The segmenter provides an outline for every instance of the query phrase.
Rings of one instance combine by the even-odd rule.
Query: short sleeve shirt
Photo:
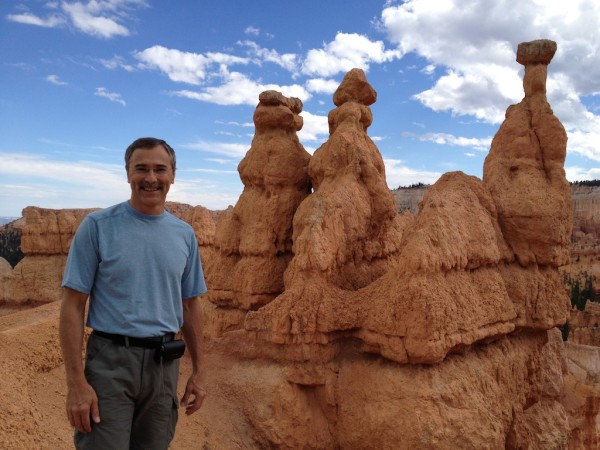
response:
[[[136,337],[150,337],[178,331],[183,323],[183,299],[194,297],[207,291],[195,233],[191,226],[165,211],[162,215],[146,215],[134,209],[127,201],[109,208],[89,214],[82,222],[75,235],[70,248],[62,285],[90,295],[90,302],[87,325],[96,330]]]

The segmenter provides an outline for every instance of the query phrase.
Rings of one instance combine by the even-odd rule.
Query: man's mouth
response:
[[[142,191],[153,192],[162,190],[162,186],[158,185],[147,185],[143,184],[139,186]]]

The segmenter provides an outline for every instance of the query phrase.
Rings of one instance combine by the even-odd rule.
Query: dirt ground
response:
[[[58,312],[61,305],[57,302],[0,316],[0,353],[2,357],[0,367],[0,449],[46,449],[50,450],[74,448],[72,438],[73,432],[65,415],[65,399],[66,389],[64,368],[58,344]],[[194,449],[208,450],[257,448],[254,442],[249,438],[250,430],[246,429],[243,418],[235,404],[218,382],[219,373],[227,372],[229,376],[235,376],[235,368],[226,360],[217,355],[205,354],[204,364],[206,368],[205,385],[207,396],[202,409],[192,416],[186,416],[181,409],[175,438],[169,449],[173,450]],[[190,371],[190,360],[185,356],[182,361],[179,386],[180,396]]]

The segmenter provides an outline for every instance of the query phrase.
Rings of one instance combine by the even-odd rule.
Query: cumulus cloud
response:
[[[303,117],[303,128],[298,132],[298,136],[301,141],[321,141],[323,142],[329,138],[329,128],[327,116],[316,115],[304,110],[300,115]]]
[[[388,4],[382,11],[380,25],[402,55],[411,52],[426,58],[425,71],[431,64],[444,72],[430,88],[416,94],[413,98],[434,111],[448,111],[455,115],[471,115],[484,122],[498,124],[503,120],[506,105],[518,102],[523,97],[522,82],[522,67],[514,61],[518,43],[542,37],[558,42],[558,51],[551,65],[548,83],[548,97],[557,116],[565,125],[569,133],[568,150],[583,154],[593,159],[600,160],[598,117],[587,110],[581,101],[581,96],[592,95],[600,90],[600,67],[597,63],[597,56],[600,52],[600,3],[586,0],[574,0],[569,2],[534,0],[519,3],[518,8],[509,0],[488,1],[484,0],[447,0],[443,2],[432,2],[428,0],[409,0],[397,5]]]
[[[354,68],[360,68],[367,71],[371,63],[382,63],[394,60],[402,54],[396,50],[386,50],[383,41],[372,41],[366,36],[354,33],[343,33],[339,32],[336,36],[334,40],[324,45],[323,49],[312,49],[308,51],[306,58],[302,65],[302,73],[310,75],[315,75],[323,77],[329,77],[337,74],[341,72],[346,72]]]
[[[306,83],[306,87],[308,91],[316,93],[325,94],[333,94],[339,86],[340,82],[332,79],[313,78],[315,79],[309,79]]]
[[[172,81],[188,83],[194,85],[199,85],[207,78],[209,69],[216,67],[221,69],[234,64],[248,64],[250,59],[222,53],[209,52],[205,54],[200,54],[171,49],[158,45],[133,54],[141,63],[142,68],[153,69],[158,69],[167,75]]]
[[[173,95],[221,105],[240,105],[244,104],[254,106],[258,103],[258,98],[260,93],[267,90],[275,90],[280,92],[287,97],[296,97],[304,102],[310,98],[311,94],[302,86],[296,84],[285,86],[273,84],[262,84],[252,80],[242,73],[237,72],[223,73],[225,80],[223,84],[216,86],[209,86],[198,92],[186,90],[176,91],[170,93]]]
[[[63,3],[62,7],[64,11],[69,17],[73,25],[78,29],[86,34],[103,38],[110,38],[116,36],[127,36],[130,34],[128,29],[124,26],[118,23],[115,18],[107,17],[93,14],[93,9],[90,9],[89,4],[85,5],[77,2],[75,3]]]
[[[388,159],[383,158],[386,172],[386,178],[389,189],[395,189],[401,186],[407,186],[418,183],[431,184],[435,183],[442,174],[437,172],[432,172],[413,169],[407,166],[402,160]]]
[[[95,95],[98,96],[106,98],[111,101],[114,102],[121,104],[122,106],[126,106],[126,102],[122,99],[121,94],[110,92],[105,88],[103,87],[98,87],[95,91]]]
[[[595,180],[600,179],[600,168],[584,168],[576,166],[571,166],[569,167],[565,167],[566,177],[571,182],[577,181],[590,180]]]

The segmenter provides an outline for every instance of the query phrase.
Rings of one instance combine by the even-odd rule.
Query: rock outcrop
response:
[[[335,108],[329,114],[330,138],[311,158],[307,169],[314,191],[298,204],[292,221],[292,251],[284,273],[282,291],[255,308],[247,308],[241,295],[225,304],[210,298],[214,306],[205,309],[209,324],[222,320],[222,310],[237,310],[236,327],[211,327],[206,337],[214,348],[240,355],[239,371],[254,371],[268,363],[270,376],[268,389],[238,384],[233,390],[257,392],[242,406],[254,426],[260,445],[284,448],[356,448],[367,435],[377,448],[393,442],[401,448],[566,448],[569,434],[568,417],[560,401],[563,378],[561,365],[563,347],[558,330],[548,331],[566,322],[570,304],[557,267],[567,262],[572,217],[569,188],[563,167],[566,151],[566,133],[546,102],[545,89],[547,67],[556,45],[548,40],[521,44],[517,60],[525,66],[523,102],[510,107],[485,162],[483,181],[459,172],[446,174],[424,194],[419,214],[397,215],[394,199],[385,185],[384,169],[380,154],[366,132],[373,119],[370,107],[377,97],[360,69],[349,72],[334,95]],[[277,411],[277,418],[260,412]],[[376,406],[385,400],[385,412]],[[255,397],[263,398],[257,409]],[[222,247],[215,250],[228,256]]]
[[[32,207],[28,207],[23,210],[23,223],[21,238],[21,249],[26,256],[13,269],[0,272],[0,300],[14,305],[25,304],[41,304],[60,300],[61,296],[60,286],[69,246],[73,236],[82,219],[94,209],[73,209],[57,210]]]
[[[61,299],[61,283],[69,247],[72,239],[79,225],[86,215],[99,208],[81,209],[65,209],[59,210],[34,207],[28,207],[23,210],[19,226],[21,230],[21,249],[25,256],[12,270],[9,266],[0,267],[0,301],[19,310],[20,305],[36,305],[53,302]],[[191,223],[193,215],[191,206],[168,201],[167,207],[173,214],[182,217],[189,217]]]
[[[245,313],[268,303],[284,291],[283,274],[292,257],[292,220],[298,206],[310,193],[311,185],[308,173],[309,154],[301,145],[296,134],[303,126],[302,112],[302,102],[296,98],[287,98],[275,91],[266,91],[259,95],[259,103],[254,114],[256,133],[250,149],[237,168],[245,187],[235,207],[223,213],[214,236],[214,257],[206,258],[205,269],[211,287],[207,298],[217,306],[221,319],[212,323],[220,323],[223,329],[239,328]]]

